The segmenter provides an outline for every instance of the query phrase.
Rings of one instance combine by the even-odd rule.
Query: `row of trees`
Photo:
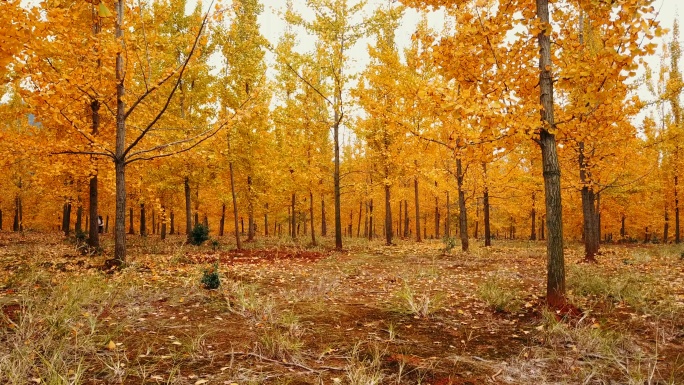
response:
[[[23,32],[2,32],[19,43],[2,47],[14,61],[2,62],[7,102],[2,104],[5,165],[12,175],[2,179],[13,200],[0,202],[4,210],[13,210],[17,225],[69,229],[70,208],[87,206],[91,246],[98,246],[97,217],[101,211],[115,215],[115,261],[125,262],[126,217],[130,231],[135,216],[144,234],[150,217],[153,231],[165,236],[168,221],[174,231],[180,211],[188,233],[193,220],[211,222],[222,236],[230,227],[240,249],[243,231],[249,241],[259,233],[298,236],[334,235],[336,248],[343,248],[343,236],[383,236],[388,245],[395,237],[460,236],[462,250],[468,251],[470,237],[482,237],[488,246],[492,237],[548,238],[550,304],[562,304],[564,296],[563,232],[585,241],[587,260],[596,260],[600,238],[626,239],[644,231],[644,237],[670,239],[669,218],[675,217],[674,239],[679,242],[679,133],[681,129],[679,48],[675,38],[667,48],[661,72],[648,78],[658,112],[638,128],[633,119],[645,106],[635,95],[635,77],[643,56],[656,52],[651,39],[661,34],[650,0],[558,1],[552,8],[543,0],[532,6],[524,1],[403,1],[417,8],[442,6],[450,21],[441,32],[428,29],[426,18],[420,22],[408,47],[400,51],[395,38],[405,8],[395,3],[371,7],[363,1],[351,4],[344,0],[307,0],[308,13],[302,13],[289,2],[282,13],[289,27],[274,46],[260,34],[258,18],[264,7],[256,0],[242,0],[185,14],[185,1],[93,3],[45,0],[30,12],[9,1],[17,23],[30,22],[32,40]],[[351,49],[368,41],[369,65],[360,72],[353,71]],[[297,36],[311,36],[315,42],[311,51],[301,51]],[[275,58],[270,70],[265,58],[269,50]],[[209,62],[222,62],[213,72]]]

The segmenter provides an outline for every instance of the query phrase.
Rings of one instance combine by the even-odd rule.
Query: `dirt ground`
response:
[[[576,313],[560,314],[547,310],[543,300],[545,289],[545,243],[522,241],[495,242],[493,247],[474,246],[470,252],[445,251],[442,241],[400,241],[394,246],[348,238],[343,253],[325,246],[305,247],[284,239],[266,239],[248,245],[245,251],[233,251],[227,241],[199,247],[184,245],[180,237],[166,240],[130,238],[130,264],[121,271],[103,271],[111,239],[105,239],[105,255],[82,255],[63,237],[40,234],[0,234],[0,298],[1,318],[0,379],[4,383],[150,384],[553,384],[684,384],[684,265],[679,247],[666,245],[604,246],[599,265],[582,265],[580,245],[569,245],[566,254],[569,298]],[[206,290],[200,280],[217,266],[221,284],[217,290]],[[34,346],[37,356],[28,358],[17,355],[21,344]]]

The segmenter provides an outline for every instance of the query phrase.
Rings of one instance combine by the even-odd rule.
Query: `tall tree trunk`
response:
[[[548,0],[536,0],[537,16],[542,27],[538,35],[539,52],[539,82],[542,126],[540,130],[539,144],[541,148],[546,200],[546,222],[548,231],[547,252],[547,302],[549,306],[556,308],[566,305],[565,274],[565,266],[563,250],[563,239],[560,170],[558,160],[556,139],[553,133],[555,129],[554,104],[550,35],[550,21],[548,5]]]
[[[219,236],[224,236],[225,222],[225,213],[226,207],[224,202],[222,205],[220,224],[219,227]]]
[[[401,238],[403,234],[402,230],[403,220],[403,200],[399,200],[399,211],[398,209],[399,215],[399,219],[397,225],[397,238]]]
[[[445,237],[450,238],[451,236],[451,231],[450,233],[451,228],[450,219],[451,219],[450,206],[450,197],[448,189],[446,192],[446,209],[445,230]]]
[[[135,234],[134,225],[134,214],[133,209],[131,206],[129,209],[129,227],[128,234]]]
[[[597,263],[596,256],[599,250],[599,236],[597,226],[597,219],[595,201],[595,194],[589,185],[590,182],[587,169],[587,163],[585,155],[585,147],[584,142],[579,142],[579,154],[580,182],[582,183],[581,196],[583,215],[583,224],[584,236],[585,256],[584,260],[587,262]]]
[[[680,244],[680,215],[678,193],[678,177],[676,174],[674,177],[674,187],[675,209],[675,243]]]
[[[363,203],[364,202],[360,201],[359,208],[359,213],[357,225],[357,238],[360,237],[361,226],[361,222],[363,207]]]
[[[480,211],[479,204],[479,200],[480,199],[476,198],[476,216],[475,221],[474,238],[477,240],[479,240],[479,219]]]
[[[369,202],[369,227],[368,240],[372,240],[374,236],[374,226],[373,203],[373,199],[371,198]]]
[[[170,216],[170,230],[169,234],[172,235],[176,234],[175,233],[175,217],[173,209],[171,209]]]
[[[434,229],[435,238],[438,239],[440,238],[440,218],[439,203],[439,199],[437,194],[435,197],[435,219],[434,217],[435,223],[435,231]],[[437,189],[437,183],[435,180],[435,186]]]
[[[404,199],[404,233],[403,235],[405,239],[408,239],[409,237],[410,232],[409,228],[410,224],[410,221],[408,213],[408,201]]]
[[[369,234],[369,215],[368,210],[369,212],[369,206],[368,202],[365,202],[364,207],[365,207],[364,224],[364,238],[368,238]]]
[[[536,194],[534,191],[532,194],[532,208],[530,216],[531,218],[531,229],[530,240],[535,241],[537,237],[536,230]]]
[[[161,220],[161,229],[160,236],[161,240],[165,240],[166,239],[167,231],[167,224],[166,209],[163,205],[162,207]]]
[[[339,131],[339,126],[341,117],[337,108],[335,108],[334,119],[335,119],[334,130],[334,183],[335,227],[335,248],[340,251],[343,247],[342,242],[341,209],[341,200],[340,177],[340,154]]]
[[[99,248],[99,227],[98,220],[99,216],[98,209],[98,180],[97,169],[94,173],[91,177],[89,183],[89,217],[90,221],[89,226],[89,230],[88,245],[92,248]],[[100,104],[98,100],[93,100],[90,104],[92,120],[92,127],[91,134],[94,136],[98,134],[100,122],[99,110]]]
[[[621,225],[620,234],[622,239],[625,240],[626,235],[626,231],[625,227],[626,217],[624,213],[623,212],[621,219]]]
[[[487,174],[486,163],[482,163],[485,180],[483,195],[483,214],[484,236],[484,243],[486,247],[491,246],[491,234],[490,211],[489,192],[487,178]]]
[[[325,202],[325,198],[322,194],[321,201],[321,234],[323,237],[327,236],[327,226],[326,219]]]
[[[156,216],[156,214],[153,208],[152,212],[152,216],[151,214],[152,220],[152,229],[153,235],[156,235],[157,227]]]
[[[457,167],[457,182],[458,190],[459,212],[459,232],[461,243],[461,247],[462,251],[467,252],[469,248],[469,242],[467,224],[467,212],[465,198],[465,192],[463,187],[464,183],[464,174],[462,166],[462,161],[460,157],[456,159]]]
[[[186,225],[186,235],[188,240],[190,239],[192,230],[192,214],[191,195],[191,191],[189,182],[189,178],[187,175],[184,179],[184,187],[185,203]]]
[[[64,204],[63,214],[62,225],[62,230],[64,233],[64,235],[68,237],[70,235],[70,231],[71,209],[71,203],[67,201],[68,202]]]
[[[292,211],[291,220],[291,229],[292,233],[290,235],[293,239],[297,238],[297,231],[296,210],[296,194],[292,192],[291,197],[291,213]]]
[[[239,232],[238,208],[237,204],[235,188],[234,180],[233,163],[231,160],[229,163],[229,170],[230,178],[231,192],[233,204],[233,209],[234,225],[236,242],[236,246],[237,250],[242,250],[242,245]],[[230,143],[228,143],[228,148],[230,152]]]
[[[309,199],[310,197],[310,205],[309,209],[310,213],[311,238],[313,246],[317,246],[317,243],[315,235],[314,214],[314,206],[313,193],[310,189]]]
[[[253,194],[252,185],[252,180],[251,176],[247,176],[248,192],[248,223],[249,229],[248,227],[247,241],[254,241],[255,232],[254,225],[255,227],[254,216]]]
[[[422,242],[421,235],[420,218],[419,197],[418,178],[416,175],[414,178],[414,192],[415,212],[416,234],[416,242]],[[416,164],[417,166],[417,161]]]
[[[13,231],[16,232],[20,231],[20,225],[19,204],[19,196],[15,196],[15,210],[13,225]]]
[[[126,201],[125,168],[126,164],[125,153],[125,136],[126,132],[125,119],[125,109],[124,96],[125,92],[124,79],[123,50],[119,50],[116,55],[117,104],[116,115],[116,139],[114,163],[115,163],[115,186],[116,191],[115,220],[115,250],[113,263],[119,266],[124,265],[126,261],[125,209]],[[123,34],[123,13],[124,7],[123,0],[119,0],[116,4],[117,14],[117,21],[115,27],[115,34],[117,39],[121,39]]]
[[[268,237],[269,235],[269,230],[268,215],[268,211],[269,207],[268,203],[265,204],[264,219],[264,236]]]
[[[669,233],[669,214],[666,206],[664,213],[664,219],[663,238],[663,243],[666,244],[668,243]]]
[[[0,210],[0,231],[4,230],[3,229],[3,212],[1,208]]]
[[[109,219],[109,215],[107,215],[106,218],[105,223],[105,227],[104,232],[107,233],[108,233]]]
[[[385,237],[386,245],[390,246],[392,243],[393,233],[391,205],[391,193],[389,184],[386,183],[384,187],[385,193]]]
[[[143,237],[147,236],[146,219],[146,215],[145,204],[141,202],[140,207],[140,235]]]
[[[77,210],[77,214],[75,228],[75,230],[78,234],[78,232],[82,232],[82,225],[83,207],[79,199],[79,204]]]
[[[542,218],[539,228],[540,228],[540,240],[545,240],[545,231],[546,227],[545,225],[546,219],[546,215],[544,214],[543,213]]]

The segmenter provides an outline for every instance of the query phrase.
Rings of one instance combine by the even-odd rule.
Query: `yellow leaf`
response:
[[[209,381],[205,379],[201,379],[197,381],[196,380],[195,385],[197,385],[205,384]]]
[[[114,350],[116,349],[116,345],[114,341],[112,340],[110,340],[106,347],[109,350]]]
[[[111,12],[105,5],[103,2],[100,2],[98,6],[98,16],[104,18],[113,16]]]

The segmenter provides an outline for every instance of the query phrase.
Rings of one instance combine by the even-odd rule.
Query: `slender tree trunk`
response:
[[[440,238],[440,218],[439,203],[439,199],[437,194],[435,197],[435,219],[434,217],[435,223],[435,238],[438,239]],[[437,187],[437,183],[435,180],[435,187]]]
[[[361,226],[361,222],[363,206],[363,202],[361,201],[360,200],[359,209],[359,213],[357,225],[357,238],[361,237],[360,236]]]
[[[674,177],[674,187],[675,209],[675,243],[680,244],[680,215],[678,193],[678,177],[676,174]]]
[[[538,35],[540,57],[539,64],[539,82],[542,125],[539,140],[542,155],[546,202],[546,222],[548,231],[547,252],[547,303],[552,307],[558,308],[566,305],[565,290],[565,266],[563,250],[563,239],[560,170],[558,160],[556,139],[553,132],[555,128],[554,105],[550,35],[550,28],[546,28],[550,23],[548,0],[536,0],[537,16],[542,27]]]
[[[134,227],[134,214],[133,209],[131,206],[129,209],[129,229],[128,234],[135,234]]]
[[[325,203],[324,196],[322,196],[321,199],[321,234],[323,237],[327,236],[327,227],[326,218]]]
[[[334,181],[335,227],[335,247],[337,250],[341,250],[343,246],[342,241],[341,210],[341,200],[340,177],[340,154],[339,131],[340,118],[338,110],[335,108],[334,140]]]
[[[410,221],[408,213],[408,201],[404,199],[404,238],[408,240],[410,232],[409,225],[410,227]]]
[[[192,216],[191,195],[191,191],[189,181],[189,177],[186,176],[184,179],[184,185],[185,203],[186,225],[186,235],[189,241],[191,235],[192,229]]]
[[[152,220],[152,227],[153,235],[156,235],[157,227],[156,216],[156,214],[153,208],[152,212],[152,216],[151,214]]]
[[[13,231],[16,232],[20,231],[20,227],[19,208],[19,198],[17,195],[15,198],[15,210],[13,225]]]
[[[390,186],[386,183],[384,187],[385,191],[385,239],[388,246],[392,245],[393,232],[391,206],[391,195]]]
[[[268,215],[268,211],[269,207],[268,203],[265,204],[264,219],[264,236],[268,237],[269,235],[269,230]]]
[[[374,234],[374,226],[373,203],[373,199],[371,198],[369,202],[369,228],[368,239],[372,241]]]
[[[97,169],[91,177],[89,183],[89,219],[90,217],[88,244],[91,248],[99,248],[99,229],[98,220],[99,216],[98,209],[98,180]],[[92,127],[91,134],[94,136],[98,134],[100,122],[99,110],[100,104],[98,100],[93,100],[90,104],[92,115]]]
[[[162,206],[161,221],[161,229],[160,236],[161,240],[165,240],[166,239],[167,231],[167,223],[166,210],[164,206]]]
[[[62,226],[62,230],[64,233],[64,235],[68,237],[70,234],[70,224],[71,204],[72,203],[68,202],[64,204],[63,215]]]
[[[663,243],[666,244],[668,243],[669,233],[669,214],[666,206],[664,213],[664,220],[663,239]]]
[[[314,206],[313,193],[310,189],[309,199],[310,197],[310,205],[309,209],[310,213],[311,238],[313,246],[317,246],[316,235],[315,237],[314,218]]]
[[[145,207],[144,203],[140,203],[140,235],[143,237],[147,236],[146,219],[146,214]]]
[[[223,203],[222,206],[221,216],[219,228],[219,236],[224,236],[225,222],[225,209],[226,211],[225,203]]]
[[[169,234],[172,235],[176,234],[175,233],[175,217],[173,209],[172,209],[170,213],[170,230]]]
[[[585,246],[585,262],[597,263],[596,256],[599,250],[599,236],[596,222],[597,218],[595,207],[595,193],[589,186],[589,180],[585,155],[585,146],[583,142],[579,142],[579,149],[580,180],[582,184],[581,195],[583,214],[584,246]]]
[[[414,196],[415,208],[416,238],[416,242],[420,242],[422,241],[421,237],[420,218],[419,195],[418,177],[416,176],[414,179]]]
[[[624,213],[623,212],[621,219],[621,225],[620,234],[622,239],[625,240],[626,235],[626,231],[625,227],[626,217]]]
[[[450,208],[450,197],[448,189],[446,192],[446,209],[445,230],[445,237],[450,238],[451,236],[451,226],[450,221],[451,217]]]
[[[229,172],[230,176],[231,192],[233,204],[233,209],[234,225],[236,242],[236,246],[237,250],[242,250],[242,245],[239,232],[238,208],[237,204],[235,188],[234,180],[233,163],[231,160],[229,163]],[[230,150],[230,142],[228,145],[229,152]]]
[[[364,224],[364,238],[368,238],[369,234],[369,215],[368,210],[369,212],[369,206],[368,202],[365,202],[364,207],[365,207]]]
[[[531,218],[531,231],[530,240],[535,241],[537,237],[536,230],[536,194],[534,191],[532,194],[532,208],[530,216]]]
[[[485,177],[485,183],[483,195],[483,215],[484,235],[485,247],[491,246],[491,234],[490,211],[489,192],[488,188],[487,177],[486,163],[482,163]]]
[[[79,199],[79,204],[77,210],[77,214],[75,228],[75,230],[78,234],[78,232],[82,232],[82,223],[83,207]]]
[[[297,231],[296,210],[296,197],[295,193],[292,193],[291,198],[291,213],[292,211],[291,220],[291,227],[292,233],[290,234],[293,239],[297,239]]]
[[[461,243],[462,251],[467,252],[469,248],[469,242],[467,224],[467,212],[465,198],[465,192],[463,186],[465,177],[462,166],[462,161],[460,157],[456,160],[457,166],[457,183],[458,189],[459,211],[459,232]]]
[[[403,200],[399,200],[399,211],[398,209],[399,215],[399,219],[397,225],[397,238],[401,238],[403,234],[402,230],[403,220]]]
[[[115,224],[115,250],[113,264],[120,266],[126,263],[125,209],[126,201],[125,168],[125,136],[126,132],[125,119],[125,109],[124,96],[125,92],[124,81],[123,50],[119,50],[116,55],[117,104],[116,115],[116,139],[114,163],[115,163],[115,186],[116,191]],[[123,24],[123,15],[124,5],[123,0],[119,0],[116,5],[117,11],[117,21],[115,27],[115,34],[117,39],[121,39],[123,34],[122,28]]]
[[[248,236],[247,241],[254,241],[255,232],[254,225],[255,227],[254,212],[253,192],[252,181],[252,177],[248,176],[247,180],[248,188],[248,227],[249,225],[248,232]]]
[[[107,214],[105,222],[105,227],[104,232],[107,233],[108,233],[109,218],[109,214],[108,216]]]

